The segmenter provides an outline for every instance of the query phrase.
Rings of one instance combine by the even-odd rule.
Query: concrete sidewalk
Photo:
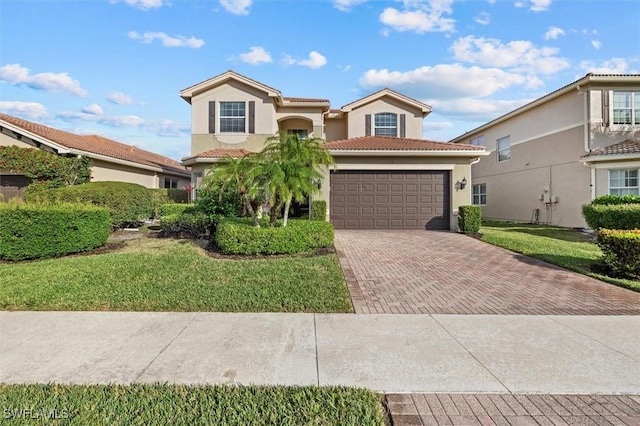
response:
[[[0,312],[0,383],[109,383],[162,382],[194,384],[240,383],[245,384],[345,385],[363,387],[387,393],[419,392],[473,393],[628,394],[640,394],[640,316],[379,315],[322,314],[71,312]]]

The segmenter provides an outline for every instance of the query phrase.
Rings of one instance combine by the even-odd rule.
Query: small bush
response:
[[[603,262],[609,270],[610,275],[616,277],[622,277],[635,278],[640,277],[640,230],[617,230],[601,229],[597,234],[597,242],[603,253]]]
[[[640,195],[628,195],[621,196],[613,195],[605,195],[594,198],[591,203],[593,205],[607,205],[630,204],[640,204]]]
[[[186,210],[180,213],[175,213],[162,216],[160,223],[163,235],[168,237],[185,238],[206,238],[215,233],[216,226],[221,216],[207,214],[202,212]]]
[[[480,206],[474,205],[467,205],[463,206],[459,206],[458,213],[458,224],[460,232],[467,234],[475,234],[479,232],[481,223],[481,210]]]
[[[290,220],[287,227],[253,227],[250,220],[238,219],[223,219],[218,225],[215,236],[216,245],[224,254],[240,254],[245,255],[268,254],[294,254],[311,252],[319,248],[332,247],[334,242],[334,227],[327,221]]]
[[[162,205],[160,210],[161,212],[161,216],[174,215],[180,214],[184,212],[191,212],[195,211],[194,204],[171,203],[167,203]]]
[[[216,186],[218,187],[198,189],[196,195],[195,206],[196,210],[204,213],[224,216],[225,217],[238,217],[241,213],[242,204],[241,199],[237,192],[231,189],[228,189],[222,192],[222,197],[220,197],[220,186]]]
[[[52,257],[94,249],[105,244],[108,238],[110,224],[109,213],[107,209],[84,205],[62,204],[57,205],[19,204],[0,205],[0,259],[17,260]]]
[[[160,188],[158,189],[147,189],[151,193],[152,203],[152,217],[155,219],[159,219],[161,215],[161,207],[166,204],[174,202],[170,198],[167,193],[167,189]]]
[[[152,193],[143,186],[131,183],[103,181],[104,182],[94,182],[39,192],[37,197],[27,197],[28,202],[38,201],[52,203],[57,203],[61,202],[91,204],[96,206],[109,208],[113,228],[122,227],[129,224],[137,224],[152,217],[153,213]]]
[[[189,193],[188,191],[183,189],[172,188],[170,189],[164,189],[166,192],[168,197],[175,203],[188,203],[189,201]]]
[[[610,229],[620,229],[627,230],[640,228],[640,204],[621,204],[597,205],[589,204],[582,207],[582,212],[586,222],[591,229],[596,230],[603,228]]]
[[[327,205],[326,201],[322,200],[312,200],[312,215],[311,219],[313,220],[326,221],[326,217]]]

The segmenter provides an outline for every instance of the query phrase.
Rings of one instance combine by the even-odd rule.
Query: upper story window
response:
[[[297,135],[299,140],[309,139],[308,138],[308,133],[307,129],[288,129],[286,134],[293,135]]]
[[[374,136],[389,136],[396,137],[398,134],[397,118],[397,114],[393,113],[383,113],[375,114],[374,119]]]
[[[621,196],[626,195],[640,195],[639,174],[639,169],[614,169],[609,171],[609,194]]]
[[[640,92],[634,91],[613,91],[613,98],[612,106],[613,112],[613,124],[622,125],[640,124]]]
[[[245,133],[246,114],[245,113],[245,102],[220,102],[220,133]]]
[[[506,136],[497,140],[497,154],[498,162],[506,161],[511,159],[510,136]]]
[[[482,135],[471,139],[470,142],[471,145],[479,146],[483,146],[484,144],[484,136]]]

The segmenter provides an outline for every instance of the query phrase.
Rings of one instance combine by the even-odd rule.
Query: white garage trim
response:
[[[454,170],[454,164],[398,164],[388,163],[374,164],[352,163],[339,163],[334,166],[330,166],[330,170],[409,170]]]

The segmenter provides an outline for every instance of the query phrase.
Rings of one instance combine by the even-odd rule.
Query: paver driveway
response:
[[[595,314],[599,315],[618,314],[640,314],[640,293],[618,287],[523,256],[456,233],[430,231],[336,230],[336,247],[352,298],[356,313],[493,314]]]

